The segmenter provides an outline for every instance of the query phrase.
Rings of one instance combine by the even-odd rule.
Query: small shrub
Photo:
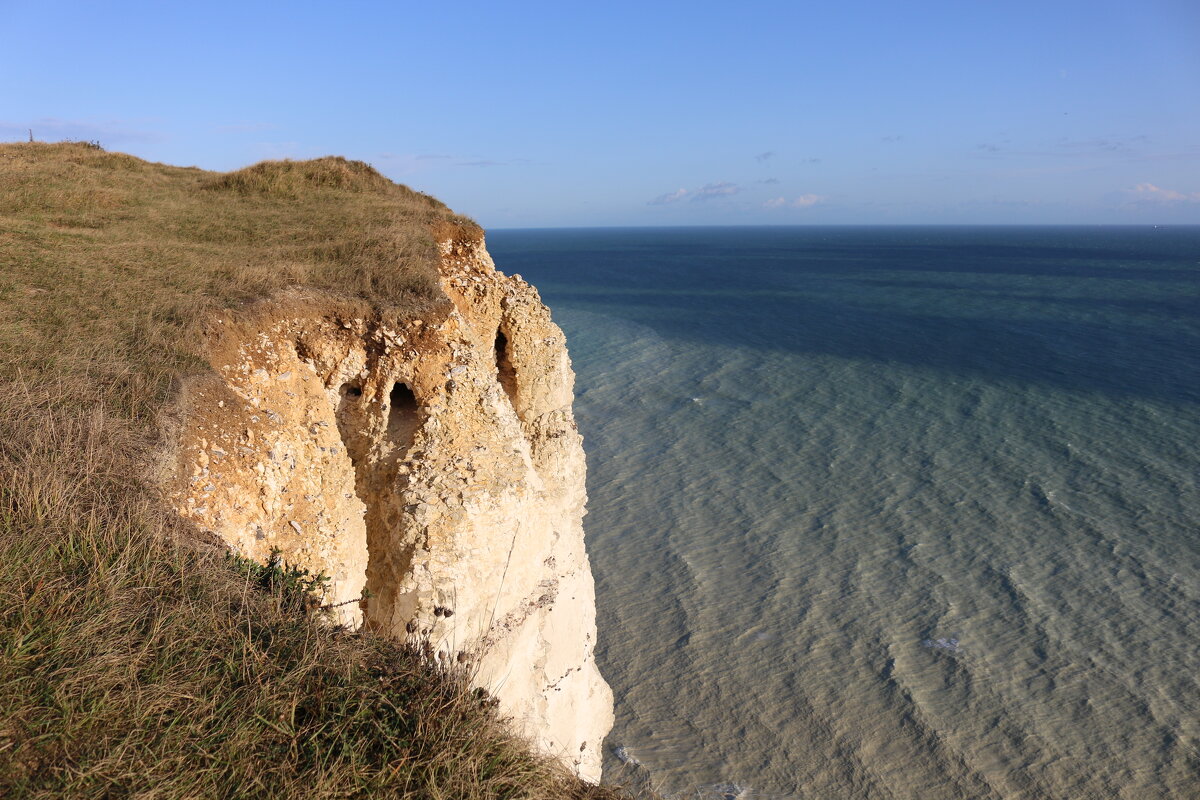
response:
[[[284,610],[307,613],[324,609],[322,602],[331,579],[322,572],[314,575],[308,569],[288,564],[281,559],[281,549],[273,547],[266,565],[230,551],[226,556],[236,569],[245,575],[252,586],[274,597]]]

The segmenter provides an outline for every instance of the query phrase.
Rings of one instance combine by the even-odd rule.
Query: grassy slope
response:
[[[479,229],[433,199],[391,183],[365,165],[340,159],[267,163],[225,175],[149,163],[78,143],[0,145],[0,605],[0,796],[287,797],[616,797],[617,791],[581,784],[507,734],[489,705],[467,691],[461,676],[438,671],[416,651],[377,638],[335,630],[219,553],[198,544],[158,502],[146,471],[160,439],[160,424],[180,378],[205,368],[196,356],[198,320],[208,311],[244,303],[296,284],[382,304],[418,307],[436,302],[433,231],[474,237]]]

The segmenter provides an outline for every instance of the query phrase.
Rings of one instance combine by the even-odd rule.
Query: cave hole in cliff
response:
[[[354,492],[362,503],[367,555],[365,587],[371,599],[361,602],[365,625],[390,633],[396,633],[394,601],[398,576],[406,574],[412,555],[410,546],[397,539],[405,502],[400,465],[412,448],[416,432],[423,419],[423,411],[409,384],[402,382],[380,385],[378,381],[365,373],[339,385],[336,399],[335,418],[354,476]]]
[[[503,331],[498,330],[496,336],[494,347],[498,378],[501,385],[514,408],[517,409],[517,381],[516,370],[512,361],[508,338]]]
[[[340,435],[353,465],[357,466],[365,459],[370,446],[370,441],[367,432],[362,385],[356,382],[346,382],[339,388],[339,400],[335,415]]]
[[[403,453],[411,447],[417,429],[420,423],[418,403],[411,388],[403,382],[396,382],[389,395],[389,407],[387,425],[388,440],[397,447],[399,454]]]

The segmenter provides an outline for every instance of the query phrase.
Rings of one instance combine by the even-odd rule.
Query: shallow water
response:
[[[606,776],[649,781],[671,795],[782,798],[1160,798],[1200,796],[1200,228],[791,228],[492,232],[488,245],[502,271],[521,273],[537,286],[566,332],[578,378],[576,411],[589,459],[588,541],[597,583],[600,665],[618,699]]]

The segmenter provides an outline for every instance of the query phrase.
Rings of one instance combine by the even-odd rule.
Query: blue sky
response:
[[[436,196],[489,227],[726,224],[1063,223],[1200,223],[1200,4],[1194,0],[1010,0],[787,2],[454,2],[230,3],[44,2],[0,0],[0,140],[77,138],[158,161],[227,171],[262,159],[339,154],[368,161],[390,177]]]

